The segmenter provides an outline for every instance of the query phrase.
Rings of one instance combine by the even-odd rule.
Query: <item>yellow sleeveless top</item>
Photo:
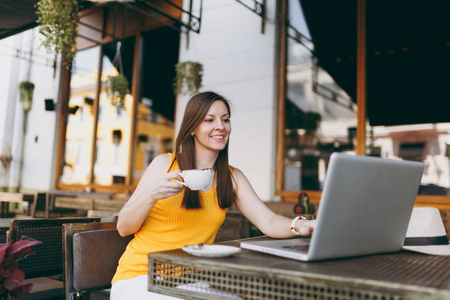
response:
[[[202,200],[202,208],[198,209],[191,209],[187,210],[181,206],[184,191],[176,195],[156,202],[154,206],[144,221],[139,231],[135,233],[135,237],[131,240],[119,261],[119,264],[111,283],[121,280],[133,278],[142,275],[148,274],[148,253],[169,250],[178,249],[186,245],[202,243],[207,244],[213,243],[217,233],[225,218],[226,210],[221,208],[218,204],[218,200],[215,186],[211,190],[199,193]],[[180,169],[176,161],[172,164],[175,158],[175,154],[171,154],[171,166],[168,172]]]

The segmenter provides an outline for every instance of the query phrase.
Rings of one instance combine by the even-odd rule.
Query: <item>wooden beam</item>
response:
[[[277,14],[277,37],[278,51],[277,55],[278,59],[277,88],[277,114],[276,154],[275,194],[280,195],[283,188],[284,155],[284,135],[285,113],[286,84],[287,42],[287,0],[278,1]]]
[[[65,153],[66,131],[68,109],[69,96],[70,88],[70,70],[64,66],[64,65],[61,61],[61,70],[62,76],[61,87],[59,95],[58,103],[59,109],[58,141],[58,145],[56,161],[56,170],[55,174],[54,183],[55,187],[58,186],[60,177],[62,175],[65,161],[64,158]]]
[[[103,57],[103,46],[100,46],[99,57],[98,68],[99,72],[97,74],[97,83],[95,100],[93,104],[93,110],[94,122],[92,130],[91,143],[90,164],[90,168],[88,182],[91,184],[93,184],[95,178],[94,169],[96,156],[97,138],[96,140],[97,135],[98,125],[98,117],[100,97],[101,92],[102,80],[101,75],[102,77]]]
[[[141,33],[135,35],[134,55],[133,72],[133,80],[131,90],[133,100],[131,118],[130,134],[129,149],[129,154],[128,161],[129,161],[126,180],[125,184],[128,186],[131,186],[133,181],[134,159],[135,157],[134,153],[135,149],[137,118],[137,109],[140,101],[142,88],[141,87],[142,66],[143,46],[143,37]]]
[[[356,135],[357,139],[357,146],[356,151],[358,155],[365,155],[366,133],[366,98],[367,94],[366,89],[366,11],[365,0],[357,0],[357,100],[357,105],[358,109],[357,118],[357,131]]]

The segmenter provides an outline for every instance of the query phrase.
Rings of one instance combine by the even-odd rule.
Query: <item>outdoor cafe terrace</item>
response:
[[[149,290],[186,299],[394,299],[449,299],[450,257],[421,254],[407,251],[326,261],[316,263],[296,261],[243,249],[230,257],[214,258],[193,256],[181,250],[176,250],[149,254]],[[0,224],[0,238],[2,243],[24,240],[43,242],[31,248],[35,253],[19,262],[19,268],[25,272],[25,282],[33,284],[31,294],[24,299],[92,299],[109,299],[110,282],[115,272],[118,260],[132,236],[120,237],[116,230],[117,213],[128,197],[113,194],[58,191],[47,191],[33,195],[17,193],[0,193],[0,201],[14,209],[6,209],[4,204]],[[225,221],[218,234],[214,244],[238,247],[242,241],[267,240],[267,238],[234,208],[228,210]],[[296,216],[295,203],[277,202],[267,202],[268,206],[277,213],[290,217]],[[441,209],[440,212],[450,239],[450,210]],[[27,209],[22,211],[20,204],[24,204]],[[312,220],[316,216],[312,215],[305,215]]]

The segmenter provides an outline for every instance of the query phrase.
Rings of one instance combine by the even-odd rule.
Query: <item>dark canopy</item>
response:
[[[450,122],[450,94],[447,90],[450,82],[450,1],[442,0],[418,1],[396,0],[366,1],[367,77],[367,112],[370,125],[397,125],[442,122]],[[315,54],[319,63],[356,102],[356,37],[357,27],[356,0],[300,0],[315,48]]]
[[[37,9],[36,5],[40,0],[0,0],[0,40],[38,26],[37,21],[38,18],[36,14]],[[96,4],[88,0],[78,0],[79,10],[81,11],[95,5]]]
[[[26,30],[37,26],[36,21],[37,19],[35,5],[39,0],[2,0],[0,3],[0,39],[8,37]]]

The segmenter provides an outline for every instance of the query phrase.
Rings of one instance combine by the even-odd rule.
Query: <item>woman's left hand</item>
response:
[[[297,220],[294,226],[299,233],[303,236],[307,236],[312,234],[315,228],[316,224],[316,220],[304,220],[300,219],[298,220]]]

